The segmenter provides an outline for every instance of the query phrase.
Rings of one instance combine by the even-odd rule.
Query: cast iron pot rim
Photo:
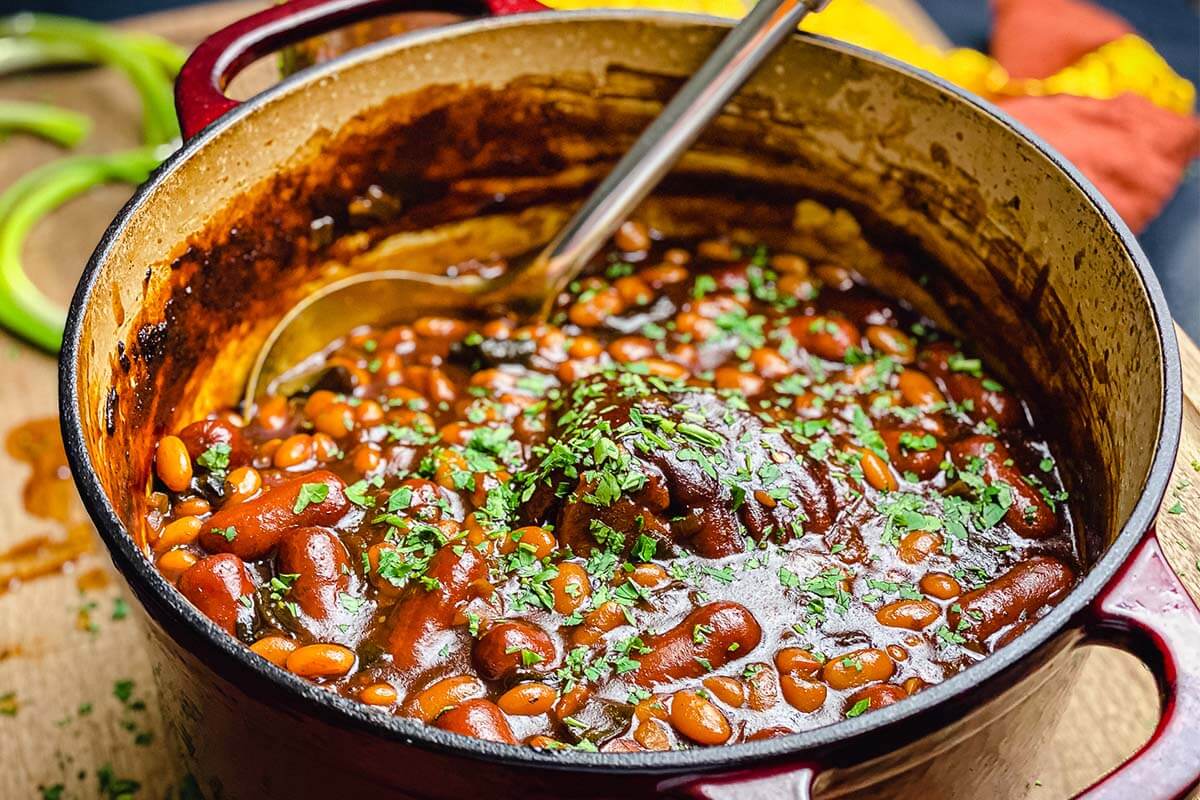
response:
[[[1169,481],[1178,446],[1182,414],[1182,381],[1178,348],[1163,292],[1133,234],[1098,191],[1052,147],[993,105],[929,73],[883,55],[825,37],[800,33],[809,43],[895,70],[957,98],[1029,142],[1080,189],[1119,237],[1136,268],[1153,315],[1164,364],[1163,403],[1154,459],[1139,499],[1121,531],[1090,571],[1058,606],[1014,642],[966,670],[899,703],[862,716],[780,738],[719,747],[675,751],[608,754],[573,750],[552,751],[502,744],[451,733],[405,718],[372,711],[365,704],[331,693],[259,657],[204,616],[167,582],[136,546],[106,497],[90,461],[80,418],[77,362],[81,351],[84,315],[97,277],[122,229],[148,200],[157,185],[221,133],[280,96],[335,73],[352,62],[374,59],[392,50],[492,28],[591,21],[631,20],[678,26],[732,26],[731,20],[706,15],[636,10],[585,10],[543,12],[468,21],[409,33],[371,44],[297,73],[221,116],[169,157],[137,191],[106,230],[84,271],[70,306],[60,359],[60,415],[66,454],[76,483],[113,561],[150,613],[177,642],[184,637],[200,644],[203,652],[190,648],[207,666],[243,688],[264,679],[296,700],[295,708],[330,724],[452,756],[468,756],[499,764],[576,771],[622,770],[632,774],[662,774],[727,770],[788,757],[801,764],[807,752],[867,736],[924,714],[1002,673],[1072,624],[1119,569],[1142,538],[1151,529]],[[181,624],[194,635],[177,633]]]

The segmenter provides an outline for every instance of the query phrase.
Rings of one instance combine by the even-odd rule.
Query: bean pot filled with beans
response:
[[[1120,767],[1088,796],[1173,797],[1200,774],[1178,715],[1197,704],[1197,614],[1146,531],[1163,494],[1179,431],[1179,363],[1160,292],[1131,236],[1072,170],[991,109],[897,65],[824,40],[796,37],[752,82],[540,322],[503,306],[462,308],[420,291],[372,325],[346,324],[250,403],[238,400],[257,347],[280,316],[317,285],[384,268],[489,278],[517,268],[549,238],[723,31],[715,20],[609,12],[527,15],[464,23],[398,38],[300,74],[221,117],[187,144],[118,217],[93,258],[74,303],[62,362],[64,432],[76,477],[114,559],[142,603],[179,756],[213,797],[486,797],[1019,796],[1089,641],[1127,646],[1161,671],[1172,700],[1148,755]],[[185,128],[232,106],[207,81],[218,64],[241,63],[264,22],[306,36],[344,19],[311,1],[306,23],[275,7],[202,45],[180,84]]]

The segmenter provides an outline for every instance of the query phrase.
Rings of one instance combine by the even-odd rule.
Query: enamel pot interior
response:
[[[517,255],[543,243],[723,33],[725,22],[683,15],[592,12],[543,14],[467,23],[393,39],[300,74],[216,122],[167,163],[115,221],[92,260],[73,305],[63,360],[63,432],[84,497],[118,566],[157,622],[231,679],[265,680],[284,689],[300,709],[380,736],[487,758],[587,769],[615,764],[656,771],[747,762],[881,731],[1001,672],[1063,629],[1104,583],[1148,526],[1164,490],[1180,424],[1178,358],[1161,294],[1129,232],[1078,175],[996,111],[925,75],[847,46],[799,36],[776,54],[638,215],[670,235],[728,234],[792,249],[812,259],[837,258],[978,345],[1006,379],[1036,400],[1082,518],[1091,573],[1053,613],[999,654],[902,704],[798,736],[710,750],[602,756],[583,752],[548,754],[465,739],[399,718],[373,715],[253,657],[180,598],[144,557],[147,503],[156,437],[237,399],[257,347],[272,325],[305,290],[356,271],[391,268],[435,270],[479,254]],[[379,193],[400,200],[380,215],[347,213]]]

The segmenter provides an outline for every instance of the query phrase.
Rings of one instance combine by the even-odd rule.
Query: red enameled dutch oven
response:
[[[1081,797],[1166,799],[1183,795],[1200,777],[1200,614],[1168,567],[1152,528],[1176,455],[1181,417],[1181,375],[1175,339],[1162,293],[1134,238],[1096,191],[1054,152],[995,108],[927,74],[869,52],[818,37],[796,36],[771,60],[646,207],[651,222],[668,232],[771,225],[771,209],[811,195],[854,214],[866,233],[920,255],[900,263],[865,252],[856,269],[979,345],[1003,374],[1040,400],[1082,520],[1090,570],[1068,597],[1011,645],[948,680],[894,706],[794,736],[717,748],[637,753],[542,752],[454,735],[344,699],[263,661],[196,612],[151,565],[145,539],[153,444],[158,436],[236,399],[259,341],[296,298],[320,283],[402,257],[407,268],[438,268],[480,250],[511,255],[538,245],[621,151],[730,24],[709,17],[647,12],[558,12],[478,19],[392,38],[307,69],[240,106],[223,95],[224,84],[244,65],[289,43],[388,11],[431,11],[430,5],[376,0],[298,0],[263,11],[214,35],[199,47],[179,77],[178,104],[187,142],[138,192],[109,228],[86,269],[72,305],[61,362],[62,429],[76,481],[113,559],[144,607],[168,729],[209,798],[576,797],[1000,797],[1024,795],[1086,644],[1107,644],[1130,650],[1152,668],[1162,694],[1162,721],[1149,744]],[[378,230],[343,230],[337,211],[382,174],[405,192],[399,215]],[[492,0],[495,14],[538,10],[529,0]],[[457,0],[435,10],[469,16],[484,10]]]

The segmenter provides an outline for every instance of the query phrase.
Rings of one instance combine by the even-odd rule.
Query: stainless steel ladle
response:
[[[794,30],[803,17],[824,7],[830,0],[759,0],[663,109],[562,230],[529,265],[492,279],[437,276],[397,270],[362,273],[325,285],[301,301],[282,318],[264,342],[249,377],[244,397],[245,409],[264,393],[281,389],[276,384],[285,373],[295,373],[304,361],[347,331],[362,325],[394,322],[396,308],[419,308],[423,314],[445,313],[469,307],[502,304],[519,311],[532,311],[546,319],[556,298],[632,212],[655,187],[756,69]]]

